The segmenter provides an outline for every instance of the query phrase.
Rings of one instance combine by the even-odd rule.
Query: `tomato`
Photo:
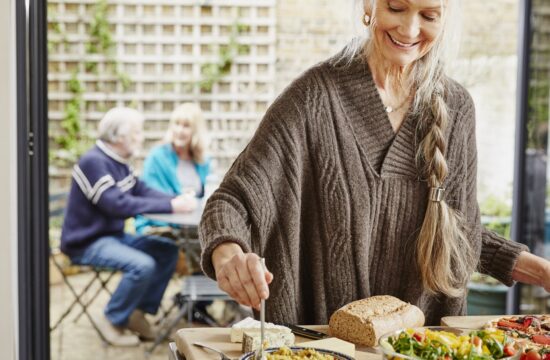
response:
[[[526,327],[522,324],[505,320],[499,320],[497,324],[499,327],[503,327],[509,329],[515,329],[524,330],[525,328]]]
[[[550,345],[550,335],[533,335],[531,339],[532,339],[532,341],[538,344],[546,345]]]
[[[545,354],[544,354],[542,358],[544,360],[550,360],[550,352]]]
[[[422,342],[424,339],[424,338],[423,334],[419,333],[417,333],[417,332],[413,334],[413,338],[417,340],[418,342]]]
[[[531,350],[522,355],[521,360],[542,360],[541,355],[535,350]]]
[[[508,356],[512,356],[516,354],[516,349],[512,346],[514,345],[509,344],[507,345],[505,345],[503,350],[505,355]]]
[[[473,336],[475,337],[472,337],[471,342],[474,346],[478,347],[481,346],[482,342],[481,338],[477,336]]]

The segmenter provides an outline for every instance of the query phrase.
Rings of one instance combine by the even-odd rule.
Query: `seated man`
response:
[[[168,195],[150,188],[134,176],[127,162],[143,143],[143,117],[138,111],[127,108],[114,108],[105,114],[98,127],[99,139],[94,147],[82,156],[75,167],[61,237],[61,249],[76,264],[110,268],[123,271],[123,277],[101,316],[97,317],[96,324],[105,337],[112,345],[131,346],[139,344],[137,335],[125,333],[127,328],[145,339],[154,339],[154,334],[143,313],[153,314],[157,312],[165,289],[174,271],[179,251],[172,241],[156,236],[135,236],[124,232],[125,220],[138,214],[181,212],[185,210],[185,199]]]

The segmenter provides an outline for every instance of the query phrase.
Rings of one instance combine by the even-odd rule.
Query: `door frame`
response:
[[[16,0],[15,7],[16,41],[17,133],[17,173],[18,191],[17,195],[18,271],[18,285],[19,359],[45,360],[50,359],[49,314],[49,276],[48,213],[48,136],[47,85],[47,1],[35,0]]]

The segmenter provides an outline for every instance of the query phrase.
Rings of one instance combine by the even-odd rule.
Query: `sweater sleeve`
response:
[[[464,161],[465,171],[464,183],[466,188],[465,195],[466,208],[464,209],[468,226],[468,236],[474,245],[480,247],[480,255],[477,270],[493,277],[508,286],[513,285],[512,272],[521,251],[528,251],[528,247],[511,240],[506,239],[486,229],[481,225],[480,214],[477,198],[477,153],[475,123],[475,109],[472,98],[467,96],[459,116],[459,127],[463,129],[462,143],[466,158],[460,157]],[[455,179],[455,184],[461,183],[460,178]]]
[[[226,242],[234,242],[241,246],[244,252],[254,252],[262,256],[266,248],[266,243],[272,240],[277,242],[277,246],[284,242],[289,221],[299,221],[287,214],[297,214],[300,203],[301,179],[305,154],[304,145],[306,137],[304,120],[305,116],[301,113],[303,98],[305,90],[300,88],[299,82],[295,82],[271,105],[249,143],[233,164],[217,190],[210,196],[205,207],[199,230],[199,236],[202,248],[201,263],[204,272],[215,280],[215,273],[211,260],[213,250],[220,244]]]
[[[115,218],[127,218],[140,214],[149,212],[164,213],[170,213],[172,210],[170,198],[164,195],[160,197],[155,195],[143,196],[134,195],[134,191],[129,191],[132,185],[130,181],[124,185],[124,189],[118,186],[113,178],[104,162],[88,159],[75,166],[73,176],[86,197],[104,213]],[[139,182],[135,177],[133,181]]]

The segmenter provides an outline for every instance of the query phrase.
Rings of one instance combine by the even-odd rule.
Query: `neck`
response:
[[[175,146],[173,143],[172,145],[176,153],[181,160],[191,160],[191,149],[188,143],[187,145],[186,145],[182,147]]]
[[[372,73],[373,79],[377,87],[382,90],[387,92],[396,94],[403,93],[408,93],[410,88],[410,72],[411,66],[397,66],[391,63],[382,56],[379,51],[374,50],[367,53],[367,62]]]
[[[104,142],[105,145],[112,151],[117,155],[126,160],[128,160],[130,157],[125,148],[122,144],[118,143],[112,143]]]

